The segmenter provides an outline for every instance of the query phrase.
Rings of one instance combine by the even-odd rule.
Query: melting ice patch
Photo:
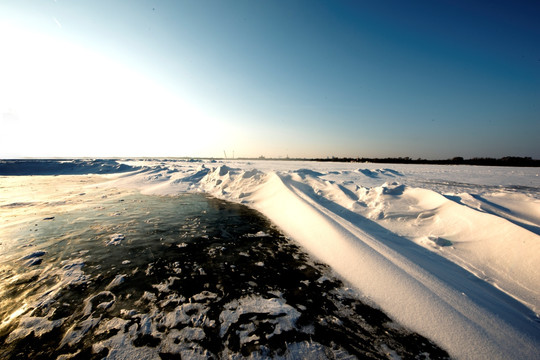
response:
[[[279,334],[285,331],[291,331],[295,326],[296,320],[300,317],[300,313],[281,299],[276,298],[266,299],[259,297],[245,297],[226,304],[219,317],[221,325],[220,330],[220,336],[224,337],[227,333],[232,325],[237,323],[241,316],[252,315],[255,319],[258,314],[263,314],[269,319],[268,322],[273,329],[271,333],[267,332],[265,337],[270,338],[274,335]],[[249,330],[249,325],[241,327],[243,329],[238,332],[241,338],[241,343],[245,341],[247,337],[253,334],[256,329],[254,326]]]
[[[109,237],[109,241],[106,244],[106,246],[114,245],[115,246],[119,245],[125,238],[126,237],[122,234],[114,234]]]

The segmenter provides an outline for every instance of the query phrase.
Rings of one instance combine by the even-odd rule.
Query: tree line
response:
[[[413,164],[455,165],[472,165],[495,166],[533,167],[540,167],[540,160],[533,159],[530,157],[523,157],[507,156],[500,158],[478,157],[467,159],[460,157],[454,157],[450,159],[436,160],[430,160],[419,158],[415,159],[408,157],[367,158],[363,157],[355,157],[357,158],[347,157],[340,158],[338,157],[316,158],[311,160],[315,161],[330,162],[359,162],[382,163]]]

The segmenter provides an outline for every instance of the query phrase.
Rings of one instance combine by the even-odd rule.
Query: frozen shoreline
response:
[[[224,201],[202,193],[185,193],[170,197],[145,195],[129,189],[99,187],[102,176],[38,176],[34,177],[2,178],[4,200],[18,201],[16,206],[0,206],[1,217],[8,220],[2,228],[0,294],[4,299],[0,312],[0,357],[41,359],[68,358],[127,358],[139,355],[146,359],[183,357],[193,359],[230,358],[382,358],[386,357],[448,359],[448,354],[430,340],[404,328],[338,278],[334,270],[311,257],[260,213],[240,204]],[[34,193],[40,193],[40,201],[34,201]]]
[[[540,222],[540,180],[537,168],[501,168],[466,166],[437,166],[369,164],[257,161],[194,162],[140,161],[125,164],[143,167],[138,171],[116,175],[102,186],[135,188],[146,194],[170,195],[188,191],[202,191],[222,199],[242,203],[258,210],[311,253],[331,266],[344,278],[398,322],[434,340],[456,358],[534,358],[540,351],[540,292],[535,285],[540,281]]]
[[[378,164],[358,164],[298,162],[225,161],[217,163],[145,163],[147,170],[121,176],[108,185],[135,187],[148,194],[173,194],[184,191],[203,191],[219,198],[246,204],[262,213],[315,256],[332,266],[338,273],[400,323],[434,340],[457,358],[532,358],[540,352],[540,324],[538,317],[540,306],[540,292],[535,285],[540,283],[540,271],[535,264],[540,263],[540,182],[537,168],[519,169],[481,167],[387,165],[381,169]]]

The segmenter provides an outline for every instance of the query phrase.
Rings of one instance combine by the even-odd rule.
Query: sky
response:
[[[540,157],[540,3],[536,1],[362,1],[268,0],[233,1],[190,0],[166,1],[7,0],[0,2],[0,157],[136,157],[140,156],[239,157],[407,157],[432,159],[516,156]]]

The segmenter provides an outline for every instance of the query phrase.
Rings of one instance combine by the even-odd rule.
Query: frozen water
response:
[[[282,358],[321,356],[346,358],[383,357],[390,350],[405,358],[427,353],[434,359],[447,357],[447,353],[428,340],[398,325],[378,309],[362,302],[358,293],[349,289],[324,265],[316,262],[258,213],[243,206],[196,194],[171,197],[152,196],[92,186],[84,190],[84,199],[73,203],[32,205],[32,212],[14,212],[12,207],[2,208],[2,214],[9,215],[10,221],[1,227],[2,241],[10,251],[0,255],[0,320],[0,358],[5,359],[38,359],[61,358],[84,359],[157,358],[180,356],[191,358]],[[78,177],[41,179],[40,185],[33,183],[33,188],[67,185]],[[55,221],[44,221],[41,212],[54,213]],[[41,263],[31,267],[26,266],[26,260],[41,258]],[[105,246],[113,240],[116,246]]]
[[[507,168],[464,166],[381,165],[332,163],[257,161],[144,161],[117,162],[139,171],[116,175],[56,179],[58,187],[41,187],[47,180],[40,177],[24,178],[28,187],[19,187],[21,180],[4,176],[0,190],[0,208],[7,225],[2,230],[22,229],[0,243],[10,274],[9,280],[28,290],[33,282],[46,281],[39,271],[60,259],[42,239],[48,237],[64,242],[66,260],[74,270],[50,268],[62,282],[43,292],[36,303],[25,303],[21,308],[6,302],[4,326],[23,319],[39,305],[43,309],[31,316],[53,321],[50,312],[66,284],[104,284],[92,294],[100,293],[118,275],[126,274],[124,282],[110,289],[117,298],[109,308],[104,300],[102,308],[117,309],[119,301],[129,302],[119,313],[139,319],[93,347],[93,354],[115,357],[138,350],[152,358],[152,348],[192,357],[224,356],[289,357],[291,349],[303,349],[314,356],[330,346],[333,356],[345,357],[365,351],[384,357],[409,357],[402,346],[395,343],[396,333],[388,338],[372,337],[376,349],[352,349],[337,341],[344,338],[349,343],[363,343],[341,333],[332,344],[312,337],[324,330],[317,325],[360,330],[335,314],[315,323],[302,324],[306,312],[317,319],[308,302],[292,301],[290,289],[298,288],[300,294],[320,294],[341,299],[365,299],[383,309],[392,319],[371,328],[396,328],[398,322],[434,340],[456,358],[534,358],[540,351],[539,309],[540,255],[540,178],[537,168]],[[217,234],[201,220],[210,213],[204,206],[200,216],[182,217],[162,198],[146,210],[144,215],[132,217],[134,208],[142,213],[145,209],[124,196],[120,189],[134,188],[145,194],[170,195],[203,192],[225,200],[245,204],[263,214],[319,261],[328,264],[354,288],[355,293],[326,291],[311,286],[324,286],[332,276],[321,269],[315,278],[282,279],[282,269],[272,267],[271,249],[254,258],[253,248],[263,248],[266,241],[276,241],[275,233],[263,227],[246,229],[240,233],[221,225]],[[229,326],[238,328],[226,338],[224,348],[217,349],[203,345],[220,328],[219,317],[225,304],[256,299],[282,299],[302,315],[294,321],[293,340],[277,346],[252,329],[251,322],[258,322],[272,334],[278,323],[251,316]],[[181,329],[159,328],[164,313],[178,312],[179,325],[185,323],[186,303],[196,304],[185,334],[189,341],[179,341]],[[71,238],[62,233],[66,218],[58,217],[59,209],[83,209],[104,210],[98,227],[88,213],[72,219]],[[227,299],[223,289],[210,287],[228,277],[245,286],[245,291]],[[203,288],[192,294],[180,293],[177,286],[190,276],[201,280]],[[172,243],[160,224],[173,222],[185,217],[184,223],[175,229],[184,235]],[[122,292],[157,275],[157,279],[145,291],[118,295]],[[146,252],[132,252],[140,246],[141,233],[152,227],[156,232],[145,246]],[[47,251],[35,265],[28,266],[20,258],[41,249]],[[163,263],[153,261],[163,245],[176,259]],[[194,323],[209,324],[204,340],[195,340],[201,333],[189,330]],[[204,298],[203,291],[218,295],[211,302],[222,308],[214,313]],[[360,313],[360,308],[342,308],[344,316],[353,318]],[[103,246],[116,234],[125,235],[117,246]],[[74,249],[72,238],[88,239],[84,249]],[[206,261],[220,256],[220,276],[215,275],[215,264]],[[193,244],[211,244],[203,249],[204,258],[197,258],[200,248],[194,251]],[[228,239],[233,236],[236,242],[212,244],[215,239]],[[25,189],[31,187],[42,189],[25,197]],[[315,266],[302,263],[297,265],[300,272]],[[288,285],[268,286],[280,278]],[[65,331],[65,323],[50,331]],[[234,248],[235,261],[226,256]],[[303,258],[293,251],[292,260]],[[321,298],[316,309],[325,308]],[[237,246],[247,240],[252,246]],[[269,339],[283,339],[277,333]],[[278,258],[281,266],[289,260]],[[182,261],[186,256],[198,260]],[[253,278],[263,270],[265,276]],[[106,313],[98,313],[106,321]],[[311,340],[302,340],[305,333]]]

